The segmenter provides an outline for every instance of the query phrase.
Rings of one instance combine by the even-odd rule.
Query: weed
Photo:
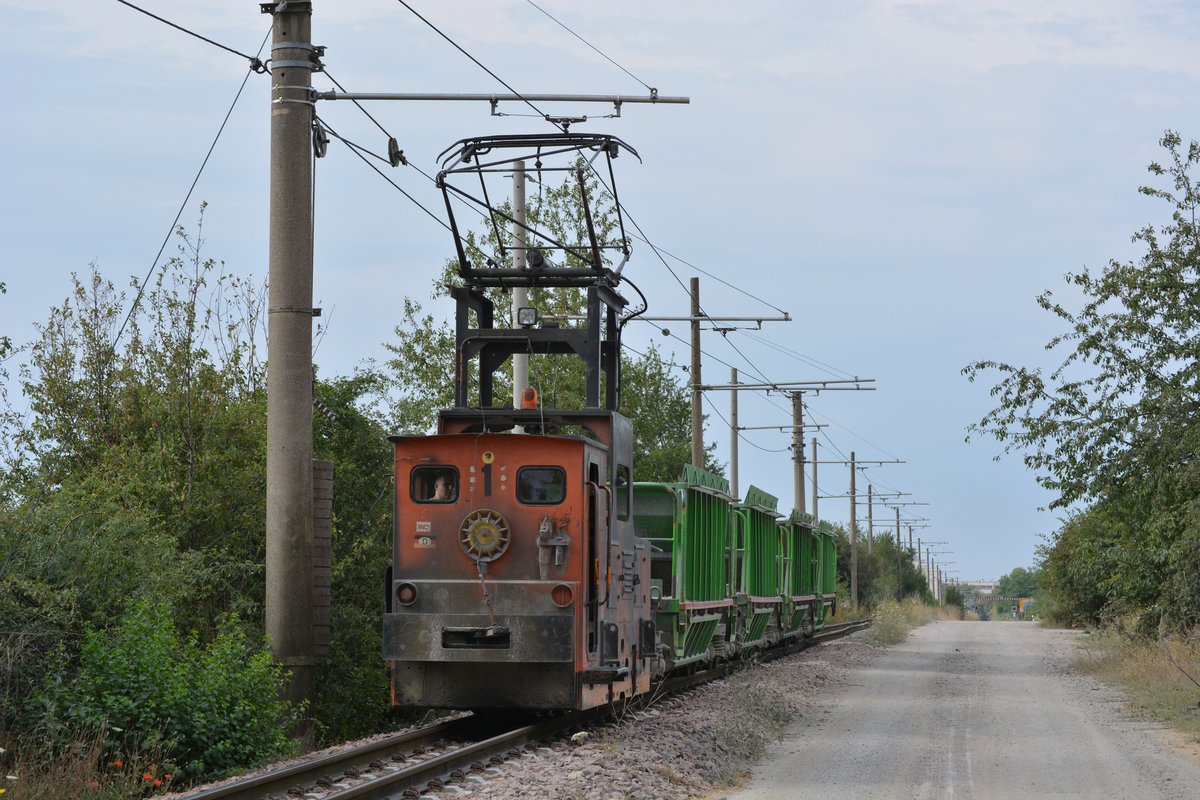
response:
[[[877,644],[889,645],[896,644],[904,640],[912,629],[932,621],[936,615],[933,608],[921,602],[918,598],[911,597],[901,602],[891,601],[883,601],[876,609],[873,624],[869,636],[870,640]]]
[[[1079,645],[1081,652],[1076,660],[1079,669],[1120,690],[1127,696],[1130,705],[1139,716],[1164,722],[1194,737],[1200,737],[1200,689],[1195,681],[1200,678],[1200,641],[1163,640],[1154,642],[1138,638],[1128,638],[1106,632],[1089,634],[1081,639]]]
[[[174,775],[158,767],[162,762],[161,753],[155,750],[134,753],[114,760],[109,757],[108,746],[109,732],[97,727],[79,727],[68,746],[52,747],[44,740],[34,747],[24,746],[4,755],[12,755],[11,760],[2,762],[3,778],[0,787],[6,790],[5,800],[60,800],[65,797],[80,800],[123,800],[145,796],[170,788]]]

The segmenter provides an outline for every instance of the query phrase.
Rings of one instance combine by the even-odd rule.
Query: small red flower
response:
[[[154,779],[152,773],[147,772],[142,775],[143,780],[149,781]]]
[[[120,759],[115,759],[113,762],[113,766],[117,767],[119,768],[124,766],[123,761]]]
[[[170,773],[168,773],[164,775],[164,779],[168,781],[172,780],[174,776]]]
[[[156,778],[153,782],[153,786],[158,787],[162,785],[162,780]]]

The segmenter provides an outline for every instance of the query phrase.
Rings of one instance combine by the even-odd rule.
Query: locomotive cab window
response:
[[[410,481],[410,494],[413,500],[420,503],[449,503],[457,500],[459,493],[459,478],[457,469],[449,466],[418,466],[412,470]]]
[[[565,499],[566,479],[564,468],[552,466],[538,466],[536,467],[524,467],[519,470],[517,476],[517,496],[520,502],[528,504],[559,504]]]

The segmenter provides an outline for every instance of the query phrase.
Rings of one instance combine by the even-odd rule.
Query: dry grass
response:
[[[901,602],[885,601],[876,608],[874,619],[869,638],[874,643],[888,645],[899,643],[906,638],[911,630],[934,620],[937,615],[934,608],[926,605],[916,598],[909,598]]]
[[[1121,690],[1126,696],[1131,706],[1140,716],[1166,723],[1186,734],[1194,740],[1200,741],[1200,669],[1200,640],[1152,643],[1137,642],[1114,635],[1094,633],[1081,639],[1077,665],[1082,672],[1093,675],[1105,683]]]
[[[961,608],[953,606],[936,606],[934,609],[936,619],[951,621],[980,621],[979,615],[975,612],[966,612]]]

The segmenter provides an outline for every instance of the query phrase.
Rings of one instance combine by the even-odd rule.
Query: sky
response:
[[[581,130],[616,134],[642,155],[618,163],[622,203],[653,244],[701,269],[701,303],[712,316],[792,316],[754,331],[703,335],[704,379],[786,381],[873,378],[875,392],[828,392],[806,398],[822,460],[904,461],[867,467],[858,474],[861,519],[866,488],[904,494],[915,536],[940,543],[938,561],[960,580],[994,578],[1035,562],[1035,550],[1062,518],[1016,454],[1003,456],[996,441],[966,435],[989,407],[988,382],[967,383],[960,370],[977,358],[1051,366],[1042,345],[1060,330],[1033,299],[1046,288],[1070,303],[1063,273],[1140,256],[1133,231],[1168,219],[1165,205],[1138,193],[1165,129],[1200,139],[1199,7],[1189,2],[1102,0],[888,0],[719,3],[702,0],[589,4],[540,0],[537,5],[589,42],[585,45],[527,0],[410,1],[411,6],[518,92],[688,96],[689,105],[626,105],[616,120],[606,105],[553,105],[551,112],[589,115]],[[24,343],[92,262],[119,286],[146,275],[247,72],[246,61],[109,0],[0,0],[10,40],[10,82],[0,140],[5,191],[0,196],[0,333]],[[453,243],[445,229],[334,141],[316,172],[315,297],[328,327],[315,356],[323,375],[349,375],[369,359],[384,359],[406,296],[425,302]],[[315,0],[312,26],[329,74],[352,92],[504,93],[505,88],[395,0]],[[232,273],[265,277],[267,265],[269,76],[251,74],[180,221],[193,228],[203,200],[205,251]],[[550,131],[517,103],[493,118],[486,103],[379,102],[368,108],[416,166],[433,174],[438,152],[464,136]],[[242,53],[256,54],[271,24],[254,1],[142,2],[137,5]],[[792,506],[790,432],[746,430],[739,448],[741,489],[753,483]],[[690,299],[651,248],[637,243],[625,272],[650,298],[650,316],[686,316]],[[328,102],[317,111],[334,129],[377,152],[386,150],[383,134],[350,103]],[[822,463],[818,473],[821,518],[847,522],[849,468]],[[787,396],[741,394],[741,425],[790,425]],[[708,396],[706,438],[729,461],[728,393]],[[645,324],[629,326],[625,343],[641,351],[653,340],[679,363],[688,362],[687,344]],[[388,175],[426,207],[444,216],[440,193],[413,168],[398,168]],[[875,507],[876,532],[894,534],[895,511]],[[668,258],[683,284],[699,272]],[[446,300],[429,309],[448,318],[454,311]]]

